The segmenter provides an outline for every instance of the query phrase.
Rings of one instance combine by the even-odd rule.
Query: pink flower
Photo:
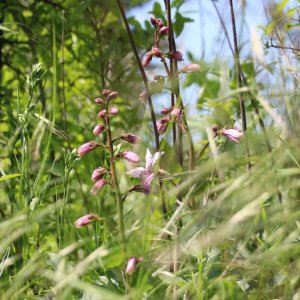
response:
[[[105,126],[101,124],[97,124],[94,128],[93,130],[93,134],[96,135],[96,136],[100,134],[104,131],[105,127]]]
[[[145,90],[141,92],[139,96],[139,100],[143,103],[147,100],[147,94],[146,90]]]
[[[170,53],[170,56],[176,61],[181,61],[183,60],[183,56],[181,52],[179,51],[175,51],[174,53]]]
[[[173,107],[169,107],[171,108],[164,108],[161,110],[161,114],[166,114],[170,113],[173,109]]]
[[[97,104],[105,104],[105,101],[101,98],[96,98],[95,101]]]
[[[156,25],[157,19],[154,17],[150,17],[150,21],[153,26],[156,27]]]
[[[179,73],[190,73],[199,71],[201,69],[200,65],[196,64],[191,64],[187,65],[181,68],[178,72]]]
[[[228,129],[224,128],[220,130],[220,134],[226,137],[230,140],[235,142],[237,143],[241,142],[239,140],[242,138],[243,134],[243,133],[240,129],[234,128],[232,128]]]
[[[107,113],[108,112],[104,109],[102,110],[98,113],[98,117],[104,119],[106,117]]]
[[[82,157],[83,156],[85,155],[96,148],[97,146],[98,148],[98,143],[94,141],[89,141],[91,142],[88,142],[80,146],[77,150],[77,154]]]
[[[121,156],[127,160],[128,161],[134,163],[138,163],[140,160],[139,156],[135,153],[131,151],[125,151],[123,152],[122,152]]]
[[[136,185],[131,188],[130,191],[134,191],[141,192],[148,194],[150,191],[150,186],[154,178],[155,166],[155,165],[159,159],[164,153],[165,152],[156,152],[153,157],[151,153],[148,148],[146,154],[145,158],[146,162],[145,164],[145,168],[141,167],[133,168],[135,169],[130,170],[127,174],[132,177],[141,179],[141,184]]]
[[[125,272],[130,275],[132,275],[135,271],[138,263],[140,263],[144,260],[143,259],[142,257],[137,258],[135,257],[130,257],[127,263],[126,271]]]
[[[142,62],[142,66],[145,67],[149,65],[152,59],[153,55],[151,51],[147,53],[146,54]]]
[[[159,32],[161,35],[166,34],[168,33],[169,29],[169,27],[167,26],[163,26],[159,31]]]
[[[162,118],[158,121],[157,122],[157,129],[159,134],[161,134],[165,133],[166,130],[168,126],[168,122],[170,121],[170,116],[167,116]]]
[[[96,169],[95,169],[92,174],[91,179],[93,182],[97,182],[100,178],[101,180],[101,177],[107,173],[107,170],[105,168],[101,167],[100,167]]]
[[[118,97],[119,93],[116,91],[112,91],[114,92],[109,93],[108,97],[109,99],[113,99],[117,97]]]
[[[159,19],[156,20],[156,25],[158,28],[162,28],[163,26],[163,22]]]
[[[89,224],[98,219],[99,219],[99,216],[96,214],[90,213],[92,214],[90,214],[83,216],[75,221],[74,224],[76,228],[81,228]]]
[[[124,134],[122,134],[120,138],[128,142],[133,144],[137,144],[139,141],[138,137],[136,135],[128,133]]]
[[[178,107],[176,107],[172,110],[171,115],[173,115],[178,123],[180,123],[182,119],[182,109]]]
[[[108,96],[110,96],[108,95],[112,92],[108,89],[103,89],[102,92],[103,95],[107,97]]]
[[[162,52],[159,48],[155,47],[153,47],[151,51],[152,55],[156,57],[161,57],[162,56]]]
[[[111,115],[117,115],[118,113],[118,109],[116,107],[112,107],[109,112]]]
[[[90,192],[91,192],[92,195],[96,195],[98,191],[104,187],[104,186],[109,184],[109,182],[107,180],[103,179],[98,179],[100,180],[96,181]]]

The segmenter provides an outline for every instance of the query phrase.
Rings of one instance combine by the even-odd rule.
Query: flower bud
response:
[[[142,66],[145,67],[149,65],[152,59],[153,54],[151,53],[153,52],[150,52],[146,53],[146,54],[142,62]]]
[[[108,96],[109,99],[113,99],[117,97],[118,97],[119,93],[116,91],[112,91],[114,92],[111,92]]]
[[[163,22],[159,19],[156,20],[156,25],[158,28],[162,28],[163,26]]]
[[[152,55],[156,57],[161,57],[162,55],[162,51],[157,47],[153,47],[151,51]]]
[[[182,118],[182,109],[178,107],[176,107],[172,110],[171,115],[173,115],[174,116],[176,121],[179,122],[181,122]]]
[[[74,224],[76,228],[81,228],[89,224],[98,219],[99,219],[99,216],[96,214],[90,213],[92,214],[90,214],[83,216],[75,221]]]
[[[124,158],[128,161],[134,163],[138,163],[140,160],[139,156],[135,153],[131,151],[123,151],[125,152],[121,152],[123,153],[121,154],[123,158]]]
[[[105,101],[101,98],[96,98],[95,101],[97,104],[105,104]]]
[[[108,95],[112,92],[108,89],[103,89],[102,92],[103,95],[107,97],[108,96],[110,96]]]
[[[77,154],[82,157],[83,156],[85,155],[96,148],[97,146],[98,148],[98,143],[94,141],[90,141],[90,142],[84,144],[80,146],[77,150]]]
[[[157,122],[157,129],[159,134],[161,134],[165,133],[165,130],[166,132],[168,125],[169,120],[170,122],[170,117],[168,116],[166,117],[165,117],[161,119]]]
[[[109,184],[110,183],[106,180],[104,179],[100,179],[97,181],[96,182],[92,188],[90,192],[91,192],[92,195],[96,195],[98,191],[104,187],[104,186]]]
[[[190,64],[188,65],[187,65],[181,68],[178,72],[179,73],[190,73],[199,71],[201,67],[199,66],[201,65],[195,64]]]
[[[181,52],[179,51],[174,51],[176,52],[171,52],[170,51],[169,56],[175,60],[176,61],[181,61],[183,60],[183,56]]]
[[[150,21],[153,26],[156,27],[156,25],[157,19],[154,17],[150,17]]]
[[[140,263],[144,260],[143,259],[142,257],[137,258],[135,257],[130,257],[127,263],[126,270],[125,272],[130,275],[132,275],[135,271],[138,263]]]
[[[157,81],[164,80],[166,77],[162,75],[154,75],[153,79]]]
[[[160,35],[167,34],[169,30],[169,27],[167,26],[163,26],[159,31],[159,33]]]
[[[107,115],[107,111],[105,109],[101,110],[98,114],[98,117],[104,119]]]
[[[100,167],[96,169],[95,169],[92,174],[91,179],[93,182],[97,182],[100,178],[101,180],[101,177],[107,173],[107,170],[105,168],[101,167]]]
[[[109,114],[113,115],[117,115],[118,113],[118,109],[116,107],[112,107],[109,112]]]
[[[137,144],[139,141],[137,136],[133,134],[127,133],[126,134],[122,134],[120,138],[121,138],[121,139],[133,144]]]
[[[235,142],[237,143],[241,142],[239,140],[242,138],[243,134],[243,133],[240,129],[234,128],[230,128],[228,129],[224,128],[220,130],[220,134],[226,137],[230,140]]]
[[[161,114],[165,114],[165,115],[169,113],[173,110],[173,107],[169,107],[171,108],[164,108],[161,110]]]
[[[93,130],[93,134],[96,136],[100,134],[104,131],[105,127],[105,126],[101,124],[97,124],[94,128]]]

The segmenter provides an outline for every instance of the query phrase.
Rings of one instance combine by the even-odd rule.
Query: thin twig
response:
[[[237,37],[236,24],[233,5],[233,1],[229,0],[230,6],[231,19],[233,36],[235,60],[236,69],[237,73],[237,83],[239,88],[243,87],[242,78],[242,69],[240,63],[240,58],[238,44]],[[239,94],[240,113],[241,117],[243,130],[246,134],[247,128],[246,113],[243,95],[244,94],[240,93]],[[248,169],[251,169],[250,154],[249,146],[247,137],[247,135],[245,139],[246,143],[246,164]]]
[[[120,0],[116,0],[118,6],[123,19],[130,42],[141,74],[144,84],[146,90],[148,103],[149,105],[151,118],[153,126],[154,132],[155,137],[156,151],[159,151],[159,136],[157,128],[156,119],[153,105],[151,97],[150,90],[147,77],[141,62],[139,56],[136,45],[133,38],[123,7]]]

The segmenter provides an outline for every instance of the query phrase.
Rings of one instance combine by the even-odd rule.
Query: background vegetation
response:
[[[116,196],[112,187],[105,187],[96,196],[90,195],[92,171],[107,162],[106,152],[100,148],[79,159],[75,152],[83,143],[95,139],[91,131],[98,122],[99,107],[94,101],[104,88],[119,91],[119,96],[113,101],[120,111],[110,125],[115,138],[128,131],[137,134],[141,142],[137,145],[120,144],[123,150],[129,148],[140,155],[143,167],[147,147],[153,153],[157,151],[148,103],[139,101],[139,95],[145,88],[117,2],[105,1],[44,0],[40,1],[4,0],[0,2],[0,187],[0,299],[295,299],[300,299],[299,219],[300,181],[299,71],[299,1],[264,1],[266,22],[253,32],[246,27],[247,1],[232,1],[237,21],[231,21],[230,0],[222,11],[222,1],[207,1],[219,19],[212,31],[219,32],[222,38],[215,42],[216,50],[226,42],[232,57],[205,58],[188,52],[179,66],[192,62],[200,65],[200,71],[180,75],[179,83],[195,154],[194,167],[189,166],[191,155],[188,135],[183,131],[182,144],[182,162],[178,156],[171,126],[160,138],[160,151],[164,151],[159,167],[164,170],[163,179],[150,194],[131,192],[123,203],[126,252],[119,237]],[[123,2],[124,9],[130,13],[132,7],[145,15],[145,22],[141,23],[131,16],[128,20],[140,58],[152,47],[154,30],[149,20],[152,15],[168,23],[164,2],[153,2],[151,14],[144,10],[147,2],[136,0]],[[247,130],[239,145],[221,136],[214,137],[211,128],[216,125],[220,129],[226,126],[246,129],[241,118],[241,99],[245,107]],[[193,21],[183,8],[189,1],[173,0],[171,9],[175,39],[181,35],[187,23]],[[170,105],[170,95],[174,87],[166,83],[162,89],[152,90],[152,99],[157,119],[161,119],[160,108]],[[120,190],[124,194],[137,182],[126,174],[134,166],[120,159],[116,164]],[[74,221],[88,213],[97,213],[101,219],[83,228],[75,228]],[[164,71],[157,58],[145,69],[149,80]],[[125,272],[129,257],[142,257],[132,275]],[[169,40],[165,37],[160,46],[167,52]],[[239,28],[236,43],[231,25]],[[165,200],[166,211],[162,210],[162,200]],[[104,134],[100,141],[107,141]]]

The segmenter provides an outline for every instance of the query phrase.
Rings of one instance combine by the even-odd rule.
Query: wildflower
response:
[[[137,136],[133,134],[127,133],[126,134],[122,134],[120,138],[128,142],[133,144],[137,144],[139,141]]]
[[[99,216],[96,214],[93,213],[83,216],[75,221],[74,224],[76,228],[81,228],[89,224],[98,219],[99,219]]]
[[[142,62],[142,66],[145,67],[149,65],[152,59],[153,55],[151,51],[149,52],[147,52]]]
[[[147,99],[147,94],[146,90],[144,90],[140,93],[139,98],[139,99],[143,104]]]
[[[100,134],[104,131],[105,127],[105,126],[101,124],[97,124],[94,128],[93,130],[93,134],[96,135],[96,136]]]
[[[134,257],[130,257],[127,263],[126,271],[125,272],[130,275],[132,275],[136,269],[138,263],[140,263],[144,260],[143,259],[142,257],[137,258],[133,256]]]
[[[101,98],[96,98],[95,101],[97,104],[105,104],[105,101]]]
[[[153,47],[151,51],[152,55],[156,57],[161,57],[162,55],[162,51],[157,47]]]
[[[96,148],[97,146],[98,148],[98,143],[94,141],[89,141],[91,142],[88,142],[80,146],[77,150],[77,154],[82,157],[83,156],[85,155]]]
[[[108,96],[109,99],[113,99],[117,97],[118,97],[119,93],[116,91],[112,91],[114,92],[110,92]]]
[[[169,27],[167,26],[163,26],[161,29],[160,27],[159,34],[164,35],[162,34],[167,34],[169,30]]]
[[[181,61],[183,60],[183,56],[181,52],[180,51],[177,51],[170,53],[170,57],[174,59],[176,61]]]
[[[190,64],[188,65],[187,65],[181,68],[178,72],[179,73],[190,73],[199,71],[201,67],[199,66],[201,65],[195,64]]]
[[[123,153],[121,154],[123,158],[124,158],[128,161],[134,163],[138,163],[140,160],[139,156],[135,153],[131,151],[123,151],[125,152],[121,152]]]
[[[235,142],[237,143],[241,142],[239,140],[242,138],[243,134],[243,133],[240,129],[234,128],[230,128],[228,129],[224,128],[220,130],[220,134],[226,137],[230,140]]]
[[[150,17],[150,21],[153,26],[156,27],[156,25],[157,19],[154,17]]]
[[[141,167],[133,168],[135,169],[130,170],[127,174],[132,177],[141,179],[141,184],[133,186],[130,190],[130,191],[134,191],[143,192],[147,194],[150,192],[150,186],[154,178],[154,171],[155,165],[158,160],[164,153],[165,152],[156,152],[153,157],[151,153],[148,148],[146,154],[145,158],[146,162],[145,164],[145,168]]]
[[[173,109],[173,107],[169,107],[171,108],[164,108],[161,110],[161,114],[166,114],[170,113]]]
[[[96,169],[95,169],[92,174],[91,179],[93,182],[97,182],[100,178],[101,180],[101,177],[107,173],[107,170],[105,168],[101,167],[100,167]]]
[[[111,115],[117,115],[118,113],[118,109],[116,107],[112,107],[109,112]]]
[[[159,19],[157,19],[156,22],[156,27],[158,28],[162,28],[163,26],[163,22]]]
[[[104,109],[102,110],[98,113],[98,117],[104,119],[106,117],[107,113],[108,112]]]
[[[96,181],[90,192],[91,192],[92,195],[96,195],[98,191],[104,187],[104,186],[109,184],[109,182],[107,180],[103,179],[98,179],[100,180]]]
[[[161,134],[165,133],[166,130],[168,126],[168,122],[170,121],[170,117],[169,116],[165,116],[167,117],[164,117],[158,121],[157,122],[157,129],[159,134]]]
[[[173,115],[178,123],[180,123],[182,119],[182,109],[178,107],[176,107],[172,110],[171,115]]]
[[[109,89],[103,89],[102,92],[103,95],[107,97],[108,97],[111,92]]]

